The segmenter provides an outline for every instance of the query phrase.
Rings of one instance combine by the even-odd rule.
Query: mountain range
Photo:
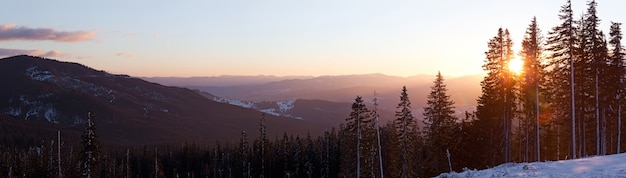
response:
[[[192,142],[213,143],[218,140],[228,142],[239,140],[242,131],[246,131],[249,137],[258,137],[259,120],[264,114],[256,110],[214,101],[203,96],[199,92],[185,88],[165,86],[125,75],[117,75],[94,69],[80,64],[22,55],[0,59],[0,83],[4,84],[0,89],[0,113],[5,115],[0,118],[5,125],[24,125],[24,121],[28,123],[46,123],[63,132],[80,132],[84,127],[88,111],[96,115],[95,121],[100,139],[104,142],[121,145],[135,145]],[[309,132],[316,135],[326,129],[326,125],[286,117],[267,115],[265,123],[269,137],[280,136],[284,133],[297,134],[305,134]],[[56,137],[56,129],[49,129],[46,139]],[[30,133],[13,133],[17,135]]]
[[[11,143],[28,138],[25,142],[36,143],[42,139],[53,139],[60,130],[64,139],[76,143],[85,125],[87,113],[92,111],[96,116],[95,121],[101,141],[109,144],[126,145],[164,144],[190,142],[206,143],[225,142],[236,142],[244,130],[251,139],[259,136],[259,121],[262,116],[266,117],[266,125],[269,138],[280,136],[284,133],[296,135],[318,135],[342,124],[350,112],[352,103],[357,95],[364,96],[369,108],[374,108],[373,101],[376,97],[382,124],[393,120],[402,85],[407,86],[416,118],[421,118],[421,111],[435,76],[426,75],[400,77],[377,74],[314,77],[306,76],[283,77],[265,76],[233,76],[182,78],[137,78],[126,75],[112,74],[76,63],[64,62],[52,59],[22,55],[0,59],[0,83],[4,83],[0,90],[0,127],[9,129],[2,129],[0,143]],[[480,92],[481,75],[450,78],[445,81],[459,113],[473,109],[475,101]]]
[[[363,74],[360,75],[326,76],[314,77],[280,78],[264,83],[255,82],[268,78],[264,75],[254,82],[247,83],[251,77],[241,77],[246,80],[238,81],[231,76],[201,78],[197,77],[191,78],[143,78],[149,81],[168,83],[177,83],[177,86],[199,90],[211,94],[209,98],[215,101],[256,109],[269,114],[308,120],[316,120],[328,117],[332,125],[340,124],[350,112],[350,106],[357,95],[364,97],[369,107],[373,109],[373,100],[377,98],[379,112],[383,123],[393,119],[402,87],[406,85],[412,104],[413,112],[416,117],[421,120],[423,109],[426,105],[427,97],[435,75],[421,75],[406,77],[390,76],[382,74]],[[484,75],[469,75],[465,76],[446,78],[444,82],[447,86],[448,92],[455,104],[457,114],[462,118],[464,111],[473,111],[481,91],[480,82]],[[199,81],[216,81],[230,79],[239,85],[223,85],[219,83],[199,83]],[[332,109],[327,106],[340,107]]]

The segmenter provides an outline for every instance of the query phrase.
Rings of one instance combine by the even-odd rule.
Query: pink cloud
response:
[[[119,52],[115,54],[117,55],[116,56],[131,58],[135,57],[133,56],[135,55],[130,53],[124,52]]]
[[[5,57],[19,55],[27,55],[44,57],[48,58],[61,57],[67,57],[71,55],[54,50],[50,51],[46,51],[38,49],[32,50],[12,49],[0,48],[0,57]]]
[[[95,31],[76,31],[72,32],[64,31],[59,31],[54,29],[48,28],[32,28],[21,26],[17,26],[14,24],[2,24],[0,27],[0,41],[23,40],[47,40],[63,42],[75,42],[88,41],[93,39],[96,33]]]

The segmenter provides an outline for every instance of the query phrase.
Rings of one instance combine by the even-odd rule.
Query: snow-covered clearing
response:
[[[506,163],[493,168],[482,170],[469,170],[459,173],[454,172],[450,173],[444,173],[438,176],[439,178],[452,177],[456,178],[477,177],[545,177],[558,178],[581,177],[613,178],[619,177],[626,178],[626,153],[618,154],[604,156],[600,156],[584,158],[572,160],[542,162],[524,163]]]

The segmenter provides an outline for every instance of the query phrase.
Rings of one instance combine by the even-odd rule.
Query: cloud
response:
[[[59,31],[54,29],[48,28],[32,28],[21,26],[17,26],[14,24],[2,24],[0,27],[0,41],[25,40],[48,40],[62,42],[75,42],[88,41],[93,39],[96,33],[95,31],[76,31],[72,32],[64,31]]]
[[[133,58],[134,56],[135,55],[130,53],[124,52],[119,52],[115,54],[117,55],[116,56],[122,57]]]
[[[0,48],[0,57],[5,57],[19,55],[27,55],[44,57],[48,58],[63,57],[67,57],[71,55],[54,50],[50,51],[46,51],[38,49],[32,50],[12,49]]]

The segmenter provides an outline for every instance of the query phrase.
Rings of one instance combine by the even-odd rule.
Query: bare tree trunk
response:
[[[571,104],[572,130],[571,128],[572,134],[572,159],[576,159],[576,148],[575,117],[575,99],[574,84],[575,86],[574,79],[574,68],[573,49],[573,44],[572,21],[572,17],[570,17],[569,20],[569,43],[570,63],[570,74],[571,82],[570,80],[571,90]]]
[[[356,175],[357,173],[357,178],[360,178],[360,144],[361,138],[360,121],[360,110],[357,115],[357,137],[358,135],[357,142],[357,170]]]
[[[155,148],[155,178],[158,178],[159,167],[158,166],[158,148]]]
[[[541,161],[541,153],[540,134],[540,122],[539,103],[539,91],[538,87],[539,83],[537,75],[539,74],[534,74],[536,75],[535,80],[535,94],[536,114],[536,138],[537,156],[537,161]]]
[[[602,155],[606,155],[607,153],[607,145],[606,122],[606,110],[604,107],[602,110],[601,127],[601,149],[602,147],[601,153]]]
[[[60,131],[59,129],[57,134],[58,138],[58,142],[57,146],[58,146],[57,152],[58,164],[58,177],[61,178],[62,178],[61,160],[61,153],[60,155],[61,144]]]
[[[620,61],[618,64],[619,75],[619,79],[617,95],[618,96],[617,100],[618,106],[618,126],[617,145],[616,152],[618,155],[621,151],[621,108],[622,94],[623,90],[622,90],[624,79],[624,73],[622,73],[623,69],[623,61]],[[619,49],[616,51],[621,51],[621,42],[618,41],[617,45],[615,46]]]
[[[382,157],[381,145],[380,136],[380,132],[379,115],[377,111],[377,105],[378,107],[377,98],[375,98],[374,101],[374,108],[376,120],[376,124],[377,130],[376,129],[377,137],[378,151],[380,175],[381,178],[384,178],[383,170]]]
[[[597,65],[596,64],[595,71],[595,110],[596,130],[596,155],[602,155],[601,152],[601,147],[600,125],[599,102],[599,91],[598,86],[599,70]],[[598,63],[596,62],[594,61],[594,63]]]
[[[129,161],[129,157],[130,153],[128,148],[127,150],[126,157],[126,176],[127,178],[130,177],[130,170]]]
[[[560,127],[557,123],[557,159],[555,160],[560,160]]]
[[[617,154],[621,153],[621,119],[621,99],[622,101],[621,95],[621,91],[619,91],[618,97],[618,128],[617,143],[617,147],[616,152]],[[620,82],[621,84],[621,80],[620,78]]]

